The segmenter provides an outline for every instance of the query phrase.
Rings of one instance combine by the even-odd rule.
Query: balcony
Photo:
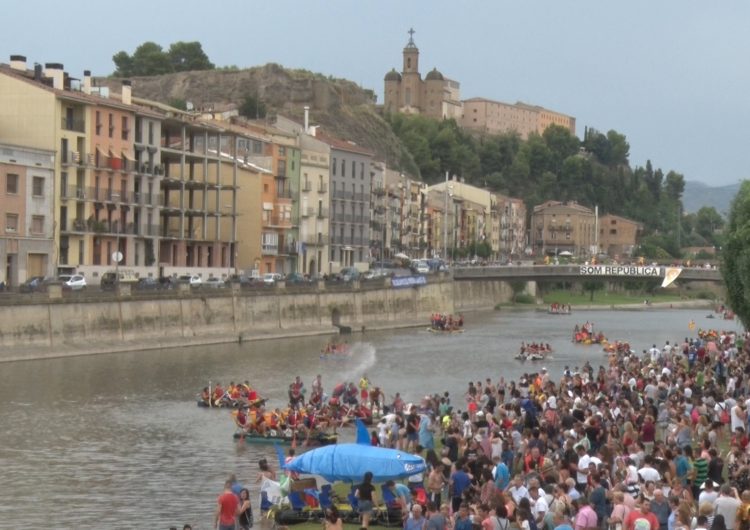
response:
[[[365,194],[360,192],[356,192],[358,193],[353,193],[353,200],[358,201],[364,201]]]
[[[292,191],[288,189],[283,189],[285,190],[277,190],[277,195],[276,193],[277,198],[286,199],[291,199],[292,197]]]
[[[302,242],[307,246],[323,246],[328,243],[328,236],[323,234],[318,234],[316,235],[307,235],[302,238]]]
[[[270,245],[262,244],[262,254],[265,255],[278,255],[278,246],[276,245]]]
[[[320,182],[318,188],[318,193],[323,194],[327,193],[328,189],[327,185],[328,184]]]
[[[325,208],[319,208],[316,213],[316,217],[320,219],[324,219],[328,217],[328,210]]]
[[[351,199],[353,194],[351,192],[340,190],[338,190],[334,192],[334,198],[341,199]]]
[[[310,182],[308,181],[309,182],[304,182],[301,189],[302,192],[311,192],[312,190],[312,186]]]
[[[63,117],[61,120],[61,128],[64,130],[85,133],[85,119],[80,119]]]

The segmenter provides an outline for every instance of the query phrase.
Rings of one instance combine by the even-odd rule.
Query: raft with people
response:
[[[558,315],[568,315],[572,314],[572,307],[568,304],[564,304],[552,303],[547,310],[547,314]]]
[[[311,434],[309,437],[301,433],[297,435],[289,431],[282,431],[270,430],[264,434],[256,432],[250,432],[236,431],[233,435],[233,439],[238,440],[243,439],[246,443],[255,444],[270,444],[277,443],[283,445],[297,444],[306,447],[318,447],[336,444],[338,440],[338,435],[334,433],[319,432]]]
[[[596,333],[593,328],[593,324],[588,322],[581,325],[575,325],[573,333],[573,342],[577,344],[589,345],[594,344],[604,344],[608,342],[606,336],[601,332]]]
[[[430,326],[427,330],[434,333],[463,333],[464,329],[464,317],[460,314],[455,317],[451,314],[449,315],[438,313],[433,313],[430,320]]]
[[[514,357],[518,360],[528,360],[535,361],[547,359],[548,354],[552,353],[552,347],[547,343],[538,342],[540,343],[533,342],[528,344],[522,341],[519,353]]]
[[[203,408],[237,408],[243,406],[251,408],[256,408],[262,406],[268,400],[259,396],[257,391],[251,387],[248,381],[236,384],[231,381],[228,388],[224,389],[219,382],[212,386],[211,381],[198,395],[197,406]]]
[[[320,359],[346,359],[351,357],[352,349],[350,345],[346,342],[341,343],[335,342],[329,342],[325,347],[321,349]]]

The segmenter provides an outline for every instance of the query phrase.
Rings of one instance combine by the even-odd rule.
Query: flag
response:
[[[665,267],[665,275],[661,287],[663,288],[668,286],[676,280],[682,272],[682,268],[678,267]]]

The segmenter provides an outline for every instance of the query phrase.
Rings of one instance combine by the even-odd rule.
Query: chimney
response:
[[[83,93],[88,94],[92,93],[91,92],[91,71],[89,70],[84,70],[83,75],[83,80],[82,89]]]
[[[304,106],[304,132],[309,135],[309,106]]]
[[[65,89],[64,88],[64,67],[62,63],[45,63],[45,67],[44,74],[47,77],[52,79],[52,84],[53,88],[61,90]]]
[[[122,103],[126,105],[132,105],[132,88],[130,80],[123,80],[122,82],[121,99]]]
[[[18,70],[24,72],[26,71],[26,57],[22,55],[10,55],[10,68],[14,70]]]
[[[34,80],[38,82],[41,82],[42,78],[42,67],[39,63],[35,63],[34,66]]]

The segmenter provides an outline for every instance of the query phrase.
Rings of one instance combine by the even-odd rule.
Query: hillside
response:
[[[229,103],[240,104],[246,96],[256,97],[266,105],[269,114],[279,113],[302,123],[305,105],[309,105],[311,124],[320,125],[328,132],[343,139],[350,140],[375,152],[378,159],[385,161],[391,166],[413,173],[417,172],[415,163],[376,109],[373,91],[361,88],[351,81],[331,78],[304,70],[289,70],[275,64],[268,64],[263,66],[240,70],[221,69],[132,78],[134,96],[166,103],[177,100],[190,101],[197,109]],[[108,86],[114,91],[120,91],[121,80],[116,78],[98,78],[97,83],[103,86]]]
[[[721,214],[726,216],[730,209],[732,201],[739,190],[740,183],[715,187],[709,186],[701,182],[695,181],[686,181],[683,197],[683,205],[686,213],[693,213],[698,211],[702,206],[713,207]]]

